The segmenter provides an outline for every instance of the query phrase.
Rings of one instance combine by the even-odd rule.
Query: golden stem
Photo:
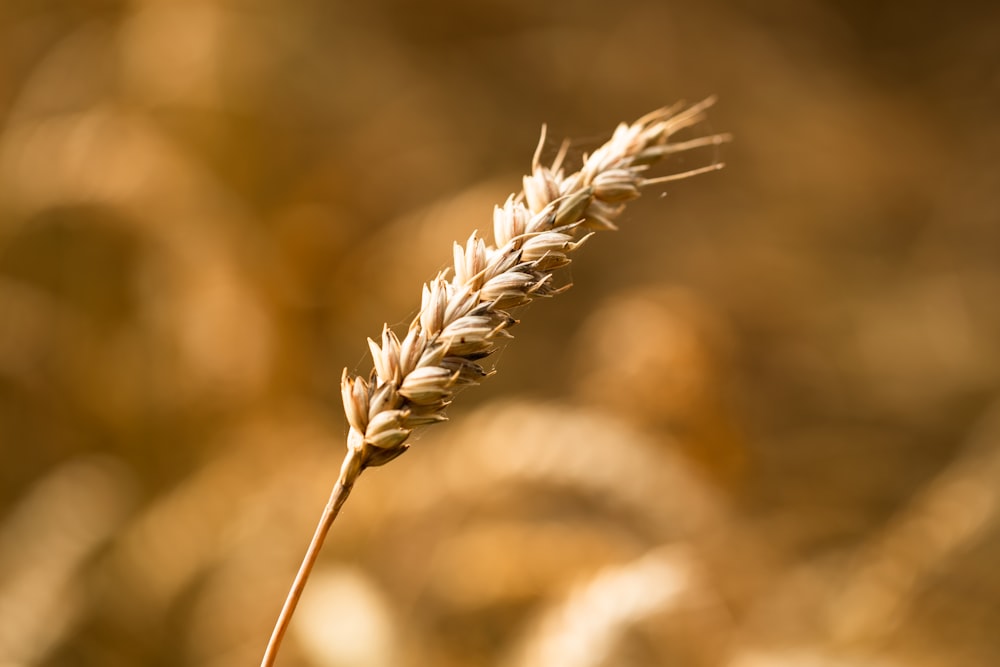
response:
[[[281,610],[268,643],[260,667],[273,667],[283,638],[329,530],[348,496],[361,469],[357,462],[360,457],[353,449],[349,449],[344,461],[341,473],[324,508],[313,536]]]

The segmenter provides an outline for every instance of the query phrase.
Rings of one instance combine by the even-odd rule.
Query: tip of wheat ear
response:
[[[716,101],[712,97],[690,107],[680,104],[653,111],[633,123],[621,123],[606,143],[584,158],[579,170],[569,173],[565,170],[566,143],[549,166],[540,163],[545,128],[532,161],[531,174],[523,177],[523,189],[494,210],[492,243],[473,232],[464,244],[455,242],[453,266],[423,286],[421,307],[402,339],[385,325],[379,341],[368,339],[374,366],[367,378],[342,373],[342,399],[349,424],[348,455],[340,477],[348,484],[366,467],[382,465],[406,451],[413,428],[446,420],[444,412],[456,390],[490,375],[479,362],[493,351],[497,338],[510,337],[509,330],[517,322],[508,311],[538,298],[553,295],[563,290],[553,286],[552,272],[571,263],[570,255],[596,231],[617,229],[614,223],[628,201],[638,197],[642,187],[690,177],[723,167],[717,162],[698,169],[655,177],[645,175],[652,165],[670,154],[730,141],[729,134],[719,134],[672,142],[672,135],[702,120],[706,109]]]

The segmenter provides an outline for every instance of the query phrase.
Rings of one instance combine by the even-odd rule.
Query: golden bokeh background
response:
[[[338,395],[341,368],[367,372],[365,337],[413,316],[421,283],[449,262],[451,241],[490,227],[492,205],[520,186],[542,123],[548,123],[550,156],[565,135],[577,159],[621,122],[677,100],[721,96],[698,132],[733,132],[737,140],[720,151],[680,156],[661,168],[665,174],[725,159],[724,171],[652,189],[625,212],[620,232],[592,238],[563,279],[573,290],[520,312],[515,340],[495,357],[496,377],[457,398],[449,423],[423,431],[400,461],[364,475],[330,536],[278,663],[306,667],[434,666],[975,667],[1000,663],[1000,244],[1000,9],[992,4],[833,0],[414,3],[311,0],[6,0],[0,7],[0,658],[1,666],[255,665],[343,456],[346,429]]]

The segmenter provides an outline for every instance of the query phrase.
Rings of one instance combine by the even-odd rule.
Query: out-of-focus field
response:
[[[616,124],[682,98],[721,97],[699,132],[734,132],[734,144],[667,162],[663,174],[725,160],[725,171],[653,188],[629,207],[618,232],[591,239],[561,279],[575,288],[521,312],[515,340],[495,357],[496,377],[458,397],[449,423],[422,431],[404,458],[364,475],[332,532],[278,663],[306,667],[639,667],[981,667],[1000,663],[1000,10],[996,4],[822,1],[432,2],[7,0],[0,16],[0,666],[255,665],[345,452],[339,374],[368,369],[366,337],[407,321],[419,303],[420,284],[449,262],[451,241],[491,227],[491,207],[519,188],[543,122],[549,126],[548,156],[571,136],[570,161],[598,144]]]

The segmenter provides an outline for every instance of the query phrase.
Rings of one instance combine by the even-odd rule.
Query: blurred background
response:
[[[345,451],[339,379],[342,368],[367,373],[366,337],[407,322],[419,304],[420,284],[449,262],[451,241],[490,227],[492,206],[520,187],[543,122],[549,126],[548,156],[569,136],[571,165],[623,122],[670,103],[718,94],[721,100],[694,134],[735,133],[723,150],[678,156],[657,169],[664,174],[725,160],[725,171],[651,189],[627,210],[619,232],[591,239],[561,279],[575,288],[520,312],[514,341],[493,358],[498,374],[455,402],[450,423],[422,432],[401,460],[364,475],[333,530],[278,662],[306,667],[426,666],[975,667],[1000,663],[1000,224],[1000,6],[840,0],[544,2],[5,0],[0,7],[0,658],[2,666],[256,665]]]

